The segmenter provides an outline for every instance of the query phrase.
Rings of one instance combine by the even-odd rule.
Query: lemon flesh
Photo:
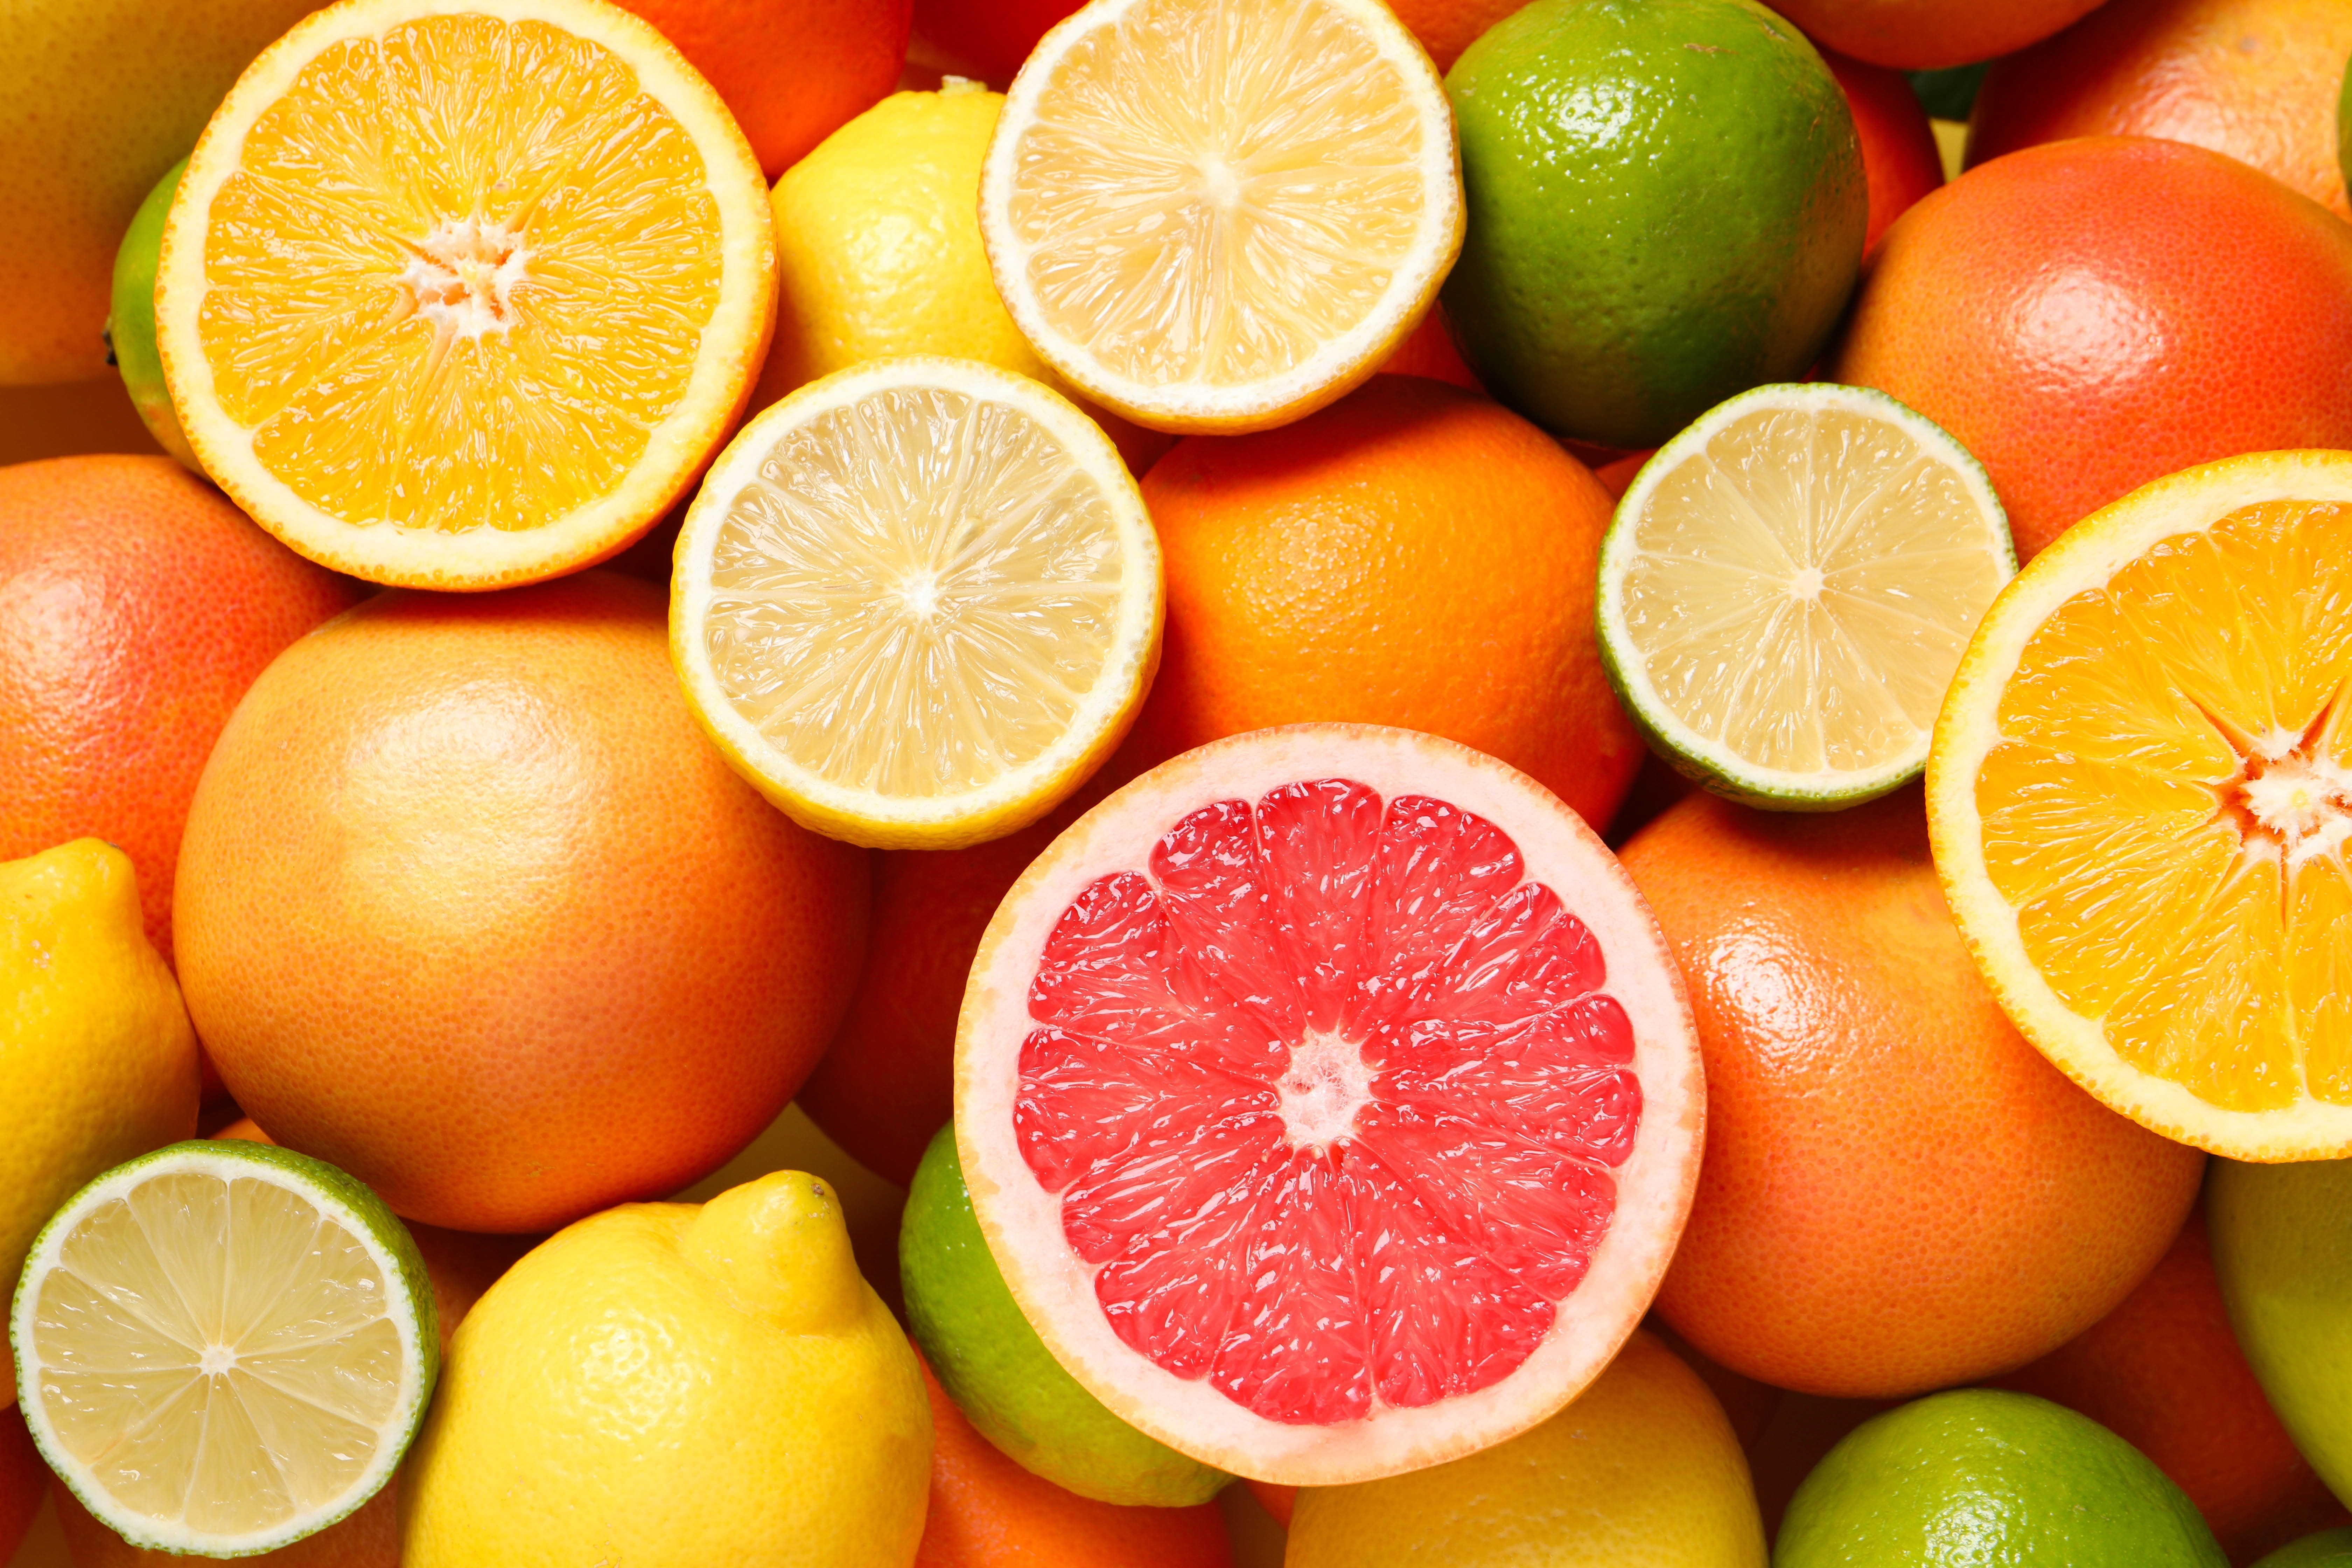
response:
[[[332,1168],[268,1145],[182,1142],[106,1173],[58,1211],[28,1258],[11,1319],[27,1424],[51,1466],[93,1514],[134,1544],[219,1556],[267,1551],[325,1528],[371,1497],[392,1473],[421,1421],[437,1358],[431,1297],[414,1244],[378,1199]]]
[[[1813,384],[1762,386],[1721,404],[1660,450],[1624,495],[1603,548],[1599,615],[1604,654],[1620,694],[1655,742],[1685,772],[1717,792],[1769,808],[1822,809],[1852,805],[1894,789],[1924,768],[1937,711],[1976,624],[2016,568],[2006,519],[1980,467],[1947,433],[1891,398],[1862,389]]]
[[[1038,352],[1076,385],[1129,417],[1161,429],[1249,429],[1297,417],[1367,377],[1423,313],[1461,244],[1464,222],[1451,114],[1433,66],[1383,7],[1366,0],[1301,0],[1279,6],[1236,0],[1129,0],[1091,6],[1045,39],[1014,80],[982,174],[982,223],[999,290]]]
[[[692,704],[739,769],[803,825],[860,844],[941,848],[1011,831],[1046,812],[1097,766],[1130,723],[1157,658],[1162,598],[1157,545],[1134,483],[1101,431],[1042,385],[974,362],[908,357],[853,369],[808,386],[750,423],[713,468],[681,537],[672,646]]]

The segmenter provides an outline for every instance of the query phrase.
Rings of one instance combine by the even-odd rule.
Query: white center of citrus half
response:
[[[520,234],[495,220],[444,220],[418,242],[398,280],[414,310],[434,323],[443,336],[479,339],[487,332],[506,332],[514,323],[513,294],[530,279],[527,268],[531,254]]]
[[[2240,777],[2225,789],[2225,796],[2235,808],[2246,854],[2283,854],[2290,868],[2319,854],[2333,853],[2352,835],[2352,771],[2297,743],[2273,760],[2255,754],[2245,757]]]
[[[1309,1030],[1291,1053],[1288,1069],[1276,1085],[1286,1138],[1294,1148],[1325,1147],[1353,1133],[1358,1113],[1372,1101],[1373,1071],[1360,1045],[1340,1033]]]

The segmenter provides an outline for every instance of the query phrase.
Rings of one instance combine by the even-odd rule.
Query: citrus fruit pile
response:
[[[0,31],[0,1568],[256,1558],[299,1568],[2323,1568],[2352,1558],[2352,0],[15,0]]]

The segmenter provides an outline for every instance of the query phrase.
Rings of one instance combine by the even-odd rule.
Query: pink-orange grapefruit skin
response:
[[[1641,1320],[1671,1254],[1696,1183],[1705,1092],[1687,1004],[1662,937],[1633,885],[1581,817],[1525,774],[1466,747],[1412,731],[1305,723],[1241,734],[1186,752],[1122,787],[1063,833],[1013,887],[984,935],[959,1022],[955,1126],[974,1208],[1014,1296],[1063,1364],[1118,1415],[1175,1447],[1255,1480],[1322,1486],[1397,1473],[1485,1447],[1545,1419],[1593,1378]]]
[[[239,1104],[278,1142],[350,1170],[404,1215],[457,1230],[543,1231],[623,1200],[667,1196],[730,1159],[784,1107],[839,1019],[862,952],[868,892],[864,853],[794,826],[728,768],[694,725],[667,660],[664,595],[635,580],[595,573],[481,597],[387,593],[291,648],[262,674],[229,723],[198,787],[178,868],[180,976],[192,1017]]]

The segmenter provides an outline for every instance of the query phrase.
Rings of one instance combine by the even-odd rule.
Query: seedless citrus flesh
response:
[[[1678,975],[1639,894],[1581,819],[1521,773],[1468,749],[1410,731],[1307,724],[1252,732],[1188,752],[1125,786],[1058,837],[1001,904],[976,959],[959,1027],[956,1129],[973,1208],[1014,1297],[1058,1360],[1118,1415],[1184,1453],[1255,1479],[1325,1486],[1400,1472],[1497,1443],[1557,1411],[1604,1366],[1646,1309],[1689,1207],[1700,1144],[1704,1086]]]
[[[1721,794],[1770,809],[1833,809],[1885,794],[1920,773],[1944,692],[1978,620],[2016,568],[2005,517],[1982,468],[1943,430],[1882,393],[1824,384],[1761,386],[1719,404],[1659,450],[1623,495],[1602,550],[1598,612],[1604,658],[1621,699],[1678,767]]]
[[[342,0],[299,23],[249,67],[198,142],[166,224],[155,289],[159,345],[173,405],[205,469],[266,528],[310,558],[376,582],[446,589],[482,589],[551,576],[615,553],[681,494],[746,399],[773,321],[776,251],[760,167],[718,96],[653,28],[604,0]]]
[[[1138,489],[1108,437],[1066,400],[1034,381],[976,362],[910,355],[855,367],[805,386],[749,423],[714,466],[679,537],[671,613],[672,654],[694,711],[740,772],[804,826],[871,847],[945,849],[1003,835],[1035,820],[1083,782],[1129,730],[1159,658],[1163,594],[1158,545]]]
[[[1452,112],[1428,55],[1379,0],[1094,0],[1047,34],[1013,82],[983,168],[980,223],[998,289],[1023,334],[1050,364],[1096,400],[1144,425],[1165,430],[1239,431],[1282,424],[1332,401],[1371,374],[1423,316],[1462,244],[1465,220]]]
[[[2041,1050],[2106,1105],[2168,1136],[2240,1160],[2334,1159],[2352,1154],[2352,883],[2344,848],[2352,829],[2352,453],[2309,451],[2250,455],[2185,470],[2145,487],[2073,527],[2022,571],[1985,617],[1952,685],[1928,763],[1928,805],[1937,867],[1963,933],[2005,1009]]]
[[[26,1423],[51,1468],[90,1512],[134,1545],[214,1557],[267,1552],[324,1529],[373,1497],[397,1467],[421,1423],[438,1365],[432,1289],[412,1238],[369,1189],[332,1167],[268,1144],[200,1141],[175,1144],[107,1172],[66,1203],[35,1243],[15,1298],[10,1326]]]

